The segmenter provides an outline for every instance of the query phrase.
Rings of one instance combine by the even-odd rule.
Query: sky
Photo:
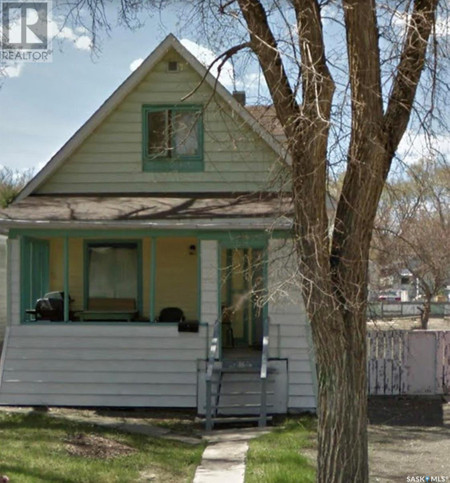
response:
[[[0,79],[0,165],[20,170],[29,168],[40,169],[84,123],[110,95],[157,46],[170,33],[177,35],[178,21],[175,12],[167,11],[160,15],[148,18],[142,28],[133,31],[116,25],[109,36],[103,34],[100,44],[101,50],[94,55],[91,49],[91,39],[87,31],[80,27],[63,26],[62,18],[53,17],[50,27],[53,38],[53,57],[50,63],[0,64],[3,75]],[[227,88],[245,89],[250,103],[255,102],[258,93],[265,94],[263,82],[256,68],[250,68],[233,84],[233,66],[228,62],[221,80]],[[399,150],[401,156],[411,160],[419,159],[426,145],[424,138],[420,136],[406,139]],[[209,64],[215,57],[215,53],[195,42],[184,33],[180,38],[184,46],[205,64]],[[442,136],[439,143],[443,151],[450,154],[450,138]]]

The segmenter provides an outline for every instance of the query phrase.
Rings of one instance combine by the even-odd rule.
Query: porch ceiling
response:
[[[210,196],[185,195],[181,197],[162,196],[158,197],[150,196],[30,196],[0,211],[0,225],[15,225],[16,223],[37,222],[146,222],[153,220],[193,220],[216,219],[237,219],[248,218],[287,219],[291,218],[292,210],[291,198],[271,195],[244,194],[238,196],[224,195],[220,197]]]

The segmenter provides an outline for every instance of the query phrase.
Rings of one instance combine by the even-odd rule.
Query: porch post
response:
[[[155,321],[155,301],[156,279],[156,240],[153,236],[151,239],[151,249],[150,272],[150,295],[149,293],[150,301],[150,311],[149,318],[150,322]]]
[[[64,239],[64,249],[63,253],[64,265],[64,322],[69,322],[69,239],[67,235]]]

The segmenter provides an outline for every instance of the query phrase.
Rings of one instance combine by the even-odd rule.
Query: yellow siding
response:
[[[198,272],[197,267],[198,243],[196,238],[165,238],[157,240],[156,287],[156,302],[155,315],[158,315],[162,308],[172,306],[180,307],[184,311],[187,318],[193,320],[198,318],[197,304],[198,300]],[[83,310],[84,282],[84,241],[80,238],[71,238],[69,242],[69,292],[74,301],[70,307],[74,310]],[[62,291],[64,286],[63,264],[63,238],[49,240],[50,244],[50,291]],[[143,282],[142,286],[143,308],[143,315],[146,319],[149,315],[150,287],[150,269],[151,261],[150,238],[142,239],[142,268]],[[194,255],[189,254],[189,246],[194,244],[197,248]]]
[[[143,295],[142,293],[143,301],[143,317],[149,317],[150,309],[150,275],[151,253],[151,240],[147,238],[142,241],[142,274],[143,280],[142,287]]]
[[[143,104],[178,103],[199,84],[200,76],[173,51],[165,57],[133,92],[129,94],[117,109],[110,114],[100,127],[96,129],[86,141],[39,189],[39,193],[169,192],[199,192],[250,191],[274,188],[269,184],[276,166],[277,154],[213,93],[211,88],[205,83],[185,102],[192,104],[207,105],[204,116],[204,172],[192,173],[158,173],[142,172],[141,142],[142,138],[141,109]],[[184,66],[180,73],[166,73],[167,59],[177,60]]]
[[[69,264],[69,293],[73,301],[71,305],[72,310],[83,310],[83,304],[83,240],[79,238],[73,238],[69,240],[69,251],[70,255]],[[50,239],[50,291],[62,291],[64,287],[64,279],[63,270],[64,266],[63,259],[63,239]]]
[[[198,299],[198,270],[197,259],[199,252],[198,240],[194,238],[162,238],[157,240],[156,251],[156,292],[155,299],[156,309],[155,314],[158,315],[161,309],[165,307],[178,307],[182,309],[187,319],[195,320],[198,319],[197,303]],[[195,254],[189,254],[189,248],[191,244],[196,246]]]

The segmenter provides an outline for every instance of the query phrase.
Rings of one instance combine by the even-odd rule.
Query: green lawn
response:
[[[194,446],[174,441],[101,429],[95,425],[77,423],[37,413],[22,414],[0,412],[0,475],[5,474],[10,478],[10,482],[29,483],[33,482],[60,483],[102,483],[151,481],[168,483],[191,482],[204,448],[204,443]],[[101,441],[105,445],[103,451],[98,452],[98,444],[94,444],[90,450],[81,444],[85,440]],[[113,449],[124,454],[108,457]],[[84,455],[87,449],[89,455]]]
[[[311,448],[315,445],[316,425],[316,420],[310,416],[294,419],[287,419],[282,426],[275,428],[271,433],[250,441],[245,478],[246,483],[311,483],[315,482],[315,470],[309,459],[302,455],[302,449]]]

